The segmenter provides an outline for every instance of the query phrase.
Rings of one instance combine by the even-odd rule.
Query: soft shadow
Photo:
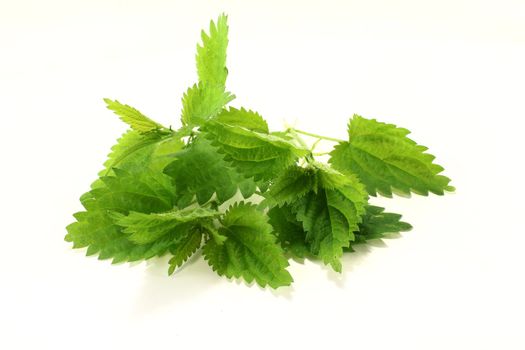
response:
[[[283,298],[289,301],[291,301],[293,296],[294,291],[294,287],[292,286],[288,286],[286,287],[281,287],[275,290],[276,289],[270,289],[271,294],[275,297],[279,298]]]
[[[220,282],[223,277],[218,276],[211,268],[202,257],[201,250],[190,258],[182,267],[175,271],[173,275],[169,276],[167,272],[168,266],[169,256],[148,260],[142,288],[137,298],[136,305],[132,314],[137,317],[142,317],[146,314],[153,313],[171,304],[184,304],[186,301],[197,298],[201,293],[211,288]],[[265,288],[259,286],[256,282],[248,283],[241,279],[231,279],[230,282],[242,288],[256,288],[265,293],[271,293],[274,297],[291,300],[294,289],[293,286],[281,287],[277,289]]]
[[[133,314],[141,317],[146,314],[154,312],[172,303],[182,304],[191,299],[195,299],[200,294],[220,282],[220,277],[208,266],[200,251],[195,254],[180,268],[171,276],[167,275],[168,256],[147,261],[143,286],[138,296]],[[355,251],[344,254],[341,260],[342,266],[342,273],[338,273],[332,270],[330,266],[325,266],[320,260],[310,260],[326,271],[328,279],[340,288],[344,288],[349,274],[364,262],[369,253],[375,248],[384,248],[388,245],[382,240],[376,239],[353,247]],[[276,298],[292,299],[294,291],[293,285],[276,289],[260,287],[256,282],[247,283],[241,279],[229,280],[241,288],[257,288],[262,292],[269,292]],[[402,236],[398,234],[388,236],[389,239],[396,239]],[[303,264],[304,260],[300,259],[297,263]]]
[[[175,271],[173,275],[169,276],[167,272],[169,256],[150,260],[148,263],[144,276],[143,286],[137,298],[136,305],[133,314],[136,316],[142,316],[145,314],[152,313],[172,303],[183,304],[188,300],[193,299],[201,293],[209,289],[219,281],[217,276],[202,258],[200,252],[196,252],[181,268]]]
[[[365,261],[368,255],[372,252],[373,248],[387,248],[388,246],[383,239],[375,239],[368,241],[364,244],[358,244],[352,247],[355,252],[345,252],[341,260],[342,266],[342,272],[340,273],[336,272],[329,266],[324,265],[320,263],[325,270],[326,270],[328,279],[340,288],[344,288],[349,274]],[[384,238],[393,239],[401,238],[401,234],[391,234]]]
[[[291,300],[294,290],[293,281],[291,286],[284,286],[274,289],[269,286],[265,287],[261,287],[255,280],[249,283],[241,278],[236,279],[228,279],[229,283],[235,284],[239,287],[244,288],[256,288],[262,293],[271,293],[274,297],[279,298],[283,298],[287,300]],[[215,276],[218,278],[226,278],[221,276]]]

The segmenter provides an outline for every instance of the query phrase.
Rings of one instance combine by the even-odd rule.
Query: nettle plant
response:
[[[225,107],[235,96],[224,89],[227,76],[226,57],[228,28],[226,15],[221,15],[216,22],[211,21],[209,33],[202,32],[202,44],[197,46],[198,83],[190,87],[182,97],[182,126],[177,130],[161,125],[130,106],[106,98],[107,107],[131,127],[115,144],[97,179],[80,199],[85,210],[74,214],[76,221],[68,226],[65,239],[76,248],[87,247],[87,255],[98,255],[99,259],[112,259],[113,263],[137,261],[170,254],[168,273],[171,274],[201,248],[204,258],[214,271],[229,278],[242,278],[249,283],[255,280],[260,286],[278,287],[290,285],[293,280],[287,269],[289,259],[318,259],[340,273],[342,252],[351,251],[354,245],[412,228],[397,214],[385,213],[383,208],[369,204],[369,196],[399,194],[440,195],[455,189],[449,185],[450,179],[439,174],[444,168],[433,163],[434,156],[425,153],[427,149],[408,138],[408,130],[355,115],[348,121],[349,140],[339,140],[290,128],[271,133],[265,120],[256,112],[243,108]],[[316,161],[314,149],[320,140],[336,143],[327,164]],[[310,148],[301,137],[301,133],[317,140]]]

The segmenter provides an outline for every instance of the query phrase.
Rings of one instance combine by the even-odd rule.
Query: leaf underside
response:
[[[401,221],[401,215],[399,214],[384,212],[384,208],[376,206],[368,205],[366,208],[366,212],[363,217],[363,221],[359,224],[359,229],[355,234],[356,238],[354,244],[360,243],[364,243],[369,240],[385,238],[388,234],[409,231],[413,228],[409,223]]]
[[[164,127],[144,115],[136,109],[128,105],[122,104],[116,100],[104,99],[107,105],[108,109],[113,111],[115,114],[119,116],[121,120],[129,125],[133,130],[141,132],[148,132],[159,129]]]

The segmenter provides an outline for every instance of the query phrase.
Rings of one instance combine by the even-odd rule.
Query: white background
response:
[[[458,0],[442,1],[220,1],[40,1],[0,0],[0,218],[0,349],[150,349],[154,348],[297,349],[305,348],[400,349],[525,349],[524,302],[523,143],[525,108],[525,2],[521,0],[475,1]],[[391,211],[400,212],[415,228],[397,238],[360,248],[358,252],[345,256],[341,276],[316,263],[290,263],[295,285],[275,292],[216,277],[203,260],[195,259],[172,277],[167,277],[167,259],[113,266],[73,250],[62,240],[73,213],[81,209],[78,199],[95,177],[110,147],[126,127],[103,105],[102,97],[118,98],[163,123],[178,127],[182,92],[195,81],[194,52],[201,28],[223,11],[229,14],[230,32],[228,89],[239,97],[233,104],[258,110],[275,130],[286,122],[314,132],[344,138],[348,118],[354,113],[407,127],[415,140],[429,147],[458,190],[453,195],[374,200]]]

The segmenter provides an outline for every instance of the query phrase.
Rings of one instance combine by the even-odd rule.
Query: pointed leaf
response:
[[[201,32],[202,44],[197,46],[197,53],[196,58],[199,81],[216,86],[224,86],[227,77],[228,71],[226,67],[226,54],[228,42],[228,31],[227,16],[222,14],[215,23],[211,21],[208,34],[204,31]]]
[[[288,204],[280,207],[274,207],[269,210],[267,214],[269,218],[269,222],[272,226],[279,242],[285,251],[292,254],[294,257],[301,258],[305,258],[309,253],[309,247],[306,241],[306,234],[304,231],[302,223],[296,219],[296,214]]]
[[[408,223],[401,221],[401,215],[393,213],[384,212],[384,208],[368,205],[366,208],[366,212],[363,217],[363,221],[359,225],[359,230],[355,232],[356,239],[353,244],[366,242],[367,240],[384,238],[386,234],[402,232],[411,230],[412,226]]]
[[[364,213],[367,200],[367,195],[363,187],[354,176],[346,176],[331,169],[318,164],[318,170],[316,174],[319,188],[311,192],[294,204],[297,215],[297,219],[303,223],[303,228],[307,233],[305,238],[310,248],[311,253],[321,258],[325,264],[330,264],[334,270],[340,272],[342,267],[340,261],[344,247],[348,247],[350,241],[354,240],[354,233],[358,228],[358,224],[362,221],[361,217]]]
[[[282,206],[286,204],[290,204],[296,201],[310,191],[314,190],[317,186],[316,182],[317,178],[314,169],[310,168],[305,168],[294,165],[287,169],[282,175],[277,178],[269,190],[264,196],[265,198],[264,204],[268,206]]]
[[[81,202],[87,211],[75,214],[76,222],[67,227],[68,233],[65,237],[66,241],[73,242],[74,248],[88,247],[87,255],[99,254],[100,259],[112,258],[114,263],[119,262],[146,259],[164,254],[177,239],[177,235],[172,232],[151,243],[139,245],[128,239],[129,234],[125,233],[115,222],[112,212],[117,212],[126,215],[131,211],[144,213],[163,212],[173,208],[175,200],[175,192],[170,178],[159,172],[158,168],[171,159],[171,151],[180,148],[180,140],[169,137],[165,138],[149,135],[141,135],[135,131],[127,132],[114,148],[107,163],[113,164],[116,159],[144,140],[144,137],[154,137],[155,141],[128,154],[118,165],[125,169],[106,167],[102,174],[109,173],[109,176],[103,176],[92,185],[92,190],[82,195]]]
[[[204,219],[210,219],[219,215],[219,211],[199,207],[195,208],[175,209],[170,211],[158,213],[149,213],[131,212],[127,215],[118,214],[114,215],[116,224],[123,228],[123,232],[129,234],[128,239],[137,244],[144,244],[152,242],[169,233],[174,232],[181,232],[181,235],[185,235],[189,227],[194,226],[199,223]]]
[[[349,124],[349,130],[350,142],[339,143],[331,153],[330,163],[333,167],[341,171],[355,173],[365,185],[369,193],[374,196],[378,193],[387,197],[391,197],[393,191],[407,196],[411,192],[423,195],[428,195],[428,191],[442,196],[445,191],[454,191],[453,187],[449,185],[450,179],[442,175],[437,175],[443,171],[442,167],[433,163],[435,157],[425,152],[427,148],[417,144],[406,136],[411,132],[403,128],[354,115]]]
[[[242,278],[249,283],[254,280],[262,287],[268,285],[274,288],[290,285],[293,279],[286,269],[288,263],[280,246],[275,242],[275,238],[272,234],[272,227],[268,224],[264,215],[253,205],[241,203],[230,207],[222,222],[223,227],[218,231],[227,238],[222,245],[217,244],[215,240],[208,240],[203,249],[204,256],[214,271],[229,278]]]
[[[252,177],[256,180],[269,180],[274,178],[282,171],[296,162],[298,158],[307,154],[308,150],[303,149],[287,138],[269,133],[265,122],[258,113],[242,109],[223,110],[219,115],[208,122],[203,129],[205,137],[211,140],[213,145],[217,147],[221,153],[225,154],[225,160],[232,164],[240,173],[247,177]]]
[[[232,169],[227,162],[224,161],[222,155],[218,154],[216,148],[211,145],[209,141],[198,136],[189,146],[176,154],[176,159],[165,168],[164,172],[174,180],[179,204],[183,206],[189,202],[195,195],[199,204],[203,204],[210,200],[214,193],[216,194],[216,199],[218,203],[222,203],[234,196],[238,187],[245,198],[249,197],[256,191],[256,184],[250,179],[243,178]]]
[[[201,82],[190,87],[183,96],[182,101],[183,106],[182,113],[182,121],[183,125],[199,126],[209,119],[217,115],[222,109],[226,105],[233,100],[235,96],[225,91],[224,87],[220,86],[212,85]]]
[[[127,239],[127,234],[124,234],[114,222],[113,218],[108,215],[108,211],[98,210],[92,210],[75,214],[77,221],[71,224],[67,228],[68,233],[64,239],[69,242],[73,242],[73,248],[77,248],[88,247],[86,255],[91,255],[98,254],[100,260],[105,259],[112,258],[113,263],[142,260],[165,254],[168,250],[177,240],[176,233],[171,233],[154,242],[142,245],[138,245]]]
[[[104,164],[104,169],[99,174],[99,176],[106,176],[112,174],[112,168],[117,167],[124,170],[132,172],[140,172],[146,166],[153,171],[162,170],[168,163],[174,159],[174,154],[182,148],[184,144],[178,135],[153,132],[142,134],[136,131],[129,130],[120,137],[115,145],[111,148],[111,152]],[[96,180],[96,185],[100,182]]]
[[[105,100],[108,109],[112,110],[115,114],[119,116],[121,120],[129,125],[133,130],[141,132],[147,132],[159,129],[166,129],[162,126],[144,115],[136,109],[128,105],[122,104],[116,100],[106,99]]]
[[[168,274],[171,275],[176,269],[180,267],[200,248],[202,241],[202,232],[200,228],[193,227],[186,236],[186,237],[170,247],[170,252],[173,256],[169,261],[169,265]]]

